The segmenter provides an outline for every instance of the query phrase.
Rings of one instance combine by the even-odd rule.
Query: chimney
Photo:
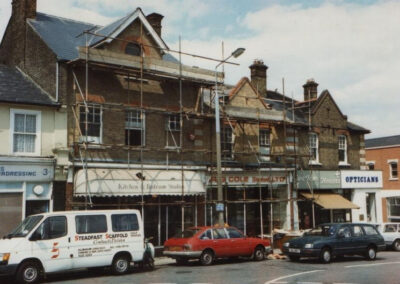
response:
[[[13,0],[12,3],[12,15],[18,17],[23,17],[24,20],[28,18],[34,18],[36,17],[37,7],[37,0]]]
[[[303,85],[304,91],[304,101],[307,101],[312,99],[316,99],[318,95],[318,89],[317,91],[318,83],[315,82],[314,79],[308,79],[306,83],[306,84]]]
[[[249,67],[251,71],[251,82],[261,96],[266,97],[267,93],[267,70],[268,68],[261,59],[258,59],[254,60],[252,65]]]
[[[153,13],[146,16],[146,18],[149,22],[158,35],[161,37],[161,33],[162,25],[161,26],[162,19],[165,17],[162,15],[157,13]]]

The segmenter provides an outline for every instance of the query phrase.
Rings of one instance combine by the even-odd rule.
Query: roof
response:
[[[4,102],[22,104],[30,104],[48,106],[59,106],[59,104],[52,100],[49,95],[42,90],[20,71],[18,69],[6,66],[0,64],[0,102]]]
[[[348,121],[347,124],[347,126],[349,130],[361,132],[366,134],[371,132],[371,131],[363,127]]]
[[[379,137],[381,138],[366,139],[365,142],[365,147],[368,148],[384,147],[391,146],[400,145],[400,135],[393,135],[395,136]]]
[[[108,36],[114,32],[122,23],[126,22],[131,14],[124,17],[119,20],[104,27],[92,24],[50,15],[38,12],[35,19],[28,19],[28,23],[54,53],[58,60],[70,61],[79,57],[78,46],[86,46],[86,37],[83,33],[88,30]],[[178,61],[170,54],[166,53],[163,57],[163,60],[174,62]],[[99,39],[95,42],[98,43]],[[91,37],[94,39],[97,37]],[[145,17],[143,18],[147,21]]]

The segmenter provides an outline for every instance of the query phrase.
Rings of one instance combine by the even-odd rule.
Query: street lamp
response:
[[[215,103],[215,116],[216,138],[216,150],[217,172],[217,203],[216,210],[218,213],[218,223],[220,226],[224,226],[224,212],[223,195],[222,184],[221,161],[221,147],[220,124],[220,118],[218,88],[218,84],[217,71],[218,67],[232,57],[236,58],[240,56],[245,50],[244,48],[238,48],[233,52],[226,58],[216,65],[215,70],[215,97],[214,95]]]

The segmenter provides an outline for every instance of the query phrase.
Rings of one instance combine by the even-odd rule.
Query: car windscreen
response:
[[[335,234],[336,230],[336,226],[328,225],[322,225],[315,228],[314,228],[305,235],[320,236],[332,236]]]
[[[174,234],[174,238],[190,238],[192,237],[200,231],[199,229],[189,229],[182,231],[178,233],[175,236]]]
[[[43,217],[42,215],[37,215],[33,216],[30,216],[25,219],[9,234],[3,237],[7,238],[20,237],[24,237],[29,234],[34,227],[38,224]]]

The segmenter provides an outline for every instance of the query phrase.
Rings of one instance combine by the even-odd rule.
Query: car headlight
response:
[[[4,262],[8,262],[10,255],[10,253],[0,253],[0,259]]]
[[[289,242],[285,242],[283,245],[283,247],[289,247]]]
[[[311,243],[307,243],[309,244],[305,244],[304,248],[309,249],[313,248],[313,244]]]

